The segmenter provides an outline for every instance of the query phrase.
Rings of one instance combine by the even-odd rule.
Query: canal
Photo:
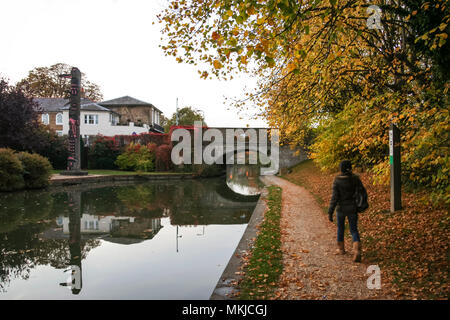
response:
[[[257,184],[251,171],[246,175],[229,168],[226,179],[220,178],[192,180],[97,184],[50,189],[46,191],[32,191],[0,194],[0,299],[208,299],[243,234],[258,199]]]

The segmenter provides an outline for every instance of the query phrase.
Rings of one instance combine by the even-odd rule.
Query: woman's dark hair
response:
[[[340,170],[343,174],[347,174],[351,173],[352,169],[352,165],[350,161],[348,160],[342,160],[339,166]]]

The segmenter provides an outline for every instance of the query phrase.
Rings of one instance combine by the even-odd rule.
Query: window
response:
[[[56,116],[56,124],[58,125],[62,125],[63,123],[63,115],[62,113],[58,113]]]
[[[98,115],[87,114],[89,115],[84,115],[84,123],[87,124],[98,124]]]
[[[41,120],[43,124],[48,125],[49,123],[49,114],[42,114],[41,116]]]
[[[56,132],[58,136],[62,136],[63,135],[63,131],[56,131]]]
[[[153,123],[160,125],[159,124],[159,112],[155,110],[153,110]]]

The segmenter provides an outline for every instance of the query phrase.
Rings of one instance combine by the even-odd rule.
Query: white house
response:
[[[80,133],[83,137],[88,136],[103,135],[103,136],[126,135],[139,134],[149,132],[149,127],[146,123],[141,126],[135,126],[132,122],[127,125],[118,125],[120,116],[115,112],[94,102],[80,105]],[[69,105],[60,109],[62,112],[62,134],[68,134],[69,130]]]
[[[101,217],[94,215],[86,214],[82,214],[80,224],[80,233],[110,233],[113,229],[115,225],[115,222],[120,220],[127,221],[131,223],[135,222],[135,217],[127,217],[105,216]],[[57,224],[63,227],[63,233],[66,234],[70,233],[69,226],[70,218],[62,216],[57,219]]]
[[[163,132],[163,128],[159,125],[160,121],[161,112],[152,105],[128,96],[105,102],[112,105],[102,105],[85,98],[81,99],[80,114],[80,135],[84,138],[91,136],[101,135],[105,136],[128,135],[146,133],[150,131]],[[69,100],[61,98],[34,98],[41,108],[39,111],[41,114],[41,122],[57,132],[60,135],[67,135],[69,131]],[[153,114],[152,118],[137,117],[137,125],[126,112],[130,108],[135,113],[139,111],[144,114]],[[124,115],[128,116],[126,120],[121,119]],[[114,104],[120,103],[119,108]],[[134,105],[129,106],[130,103]],[[118,112],[125,112],[123,114]]]

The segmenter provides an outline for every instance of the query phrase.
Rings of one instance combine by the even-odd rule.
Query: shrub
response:
[[[89,150],[89,169],[117,169],[117,164],[116,166],[115,161],[120,153],[119,148],[115,144],[113,138],[99,136],[92,145]]]
[[[24,169],[22,164],[12,149],[0,149],[0,191],[10,191],[20,189],[24,187],[24,182],[23,175]]]
[[[151,153],[156,154],[156,153],[158,146],[154,143],[149,143],[148,142],[147,147],[150,151]]]
[[[20,152],[17,157],[21,162],[24,170],[23,172],[23,176],[26,188],[34,189],[37,188],[43,188],[49,185],[49,180],[51,173],[52,167],[48,159],[44,157],[37,154],[32,154],[25,152]]]
[[[68,140],[67,136],[58,136],[55,131],[51,130],[42,126],[36,132],[34,138],[35,140],[39,140],[39,143],[37,147],[30,149],[22,149],[19,151],[25,151],[37,153],[47,158],[50,162],[53,168],[62,170],[66,169],[67,165],[67,159],[69,155],[68,148]]]
[[[154,170],[154,155],[147,146],[142,146],[139,144],[132,144],[128,145],[123,153],[117,157],[115,163],[119,168],[123,170],[134,171],[142,171],[149,172]]]
[[[171,156],[171,151],[172,149],[170,145],[164,144],[157,147],[155,155],[155,166],[157,171],[169,171],[172,165]]]

